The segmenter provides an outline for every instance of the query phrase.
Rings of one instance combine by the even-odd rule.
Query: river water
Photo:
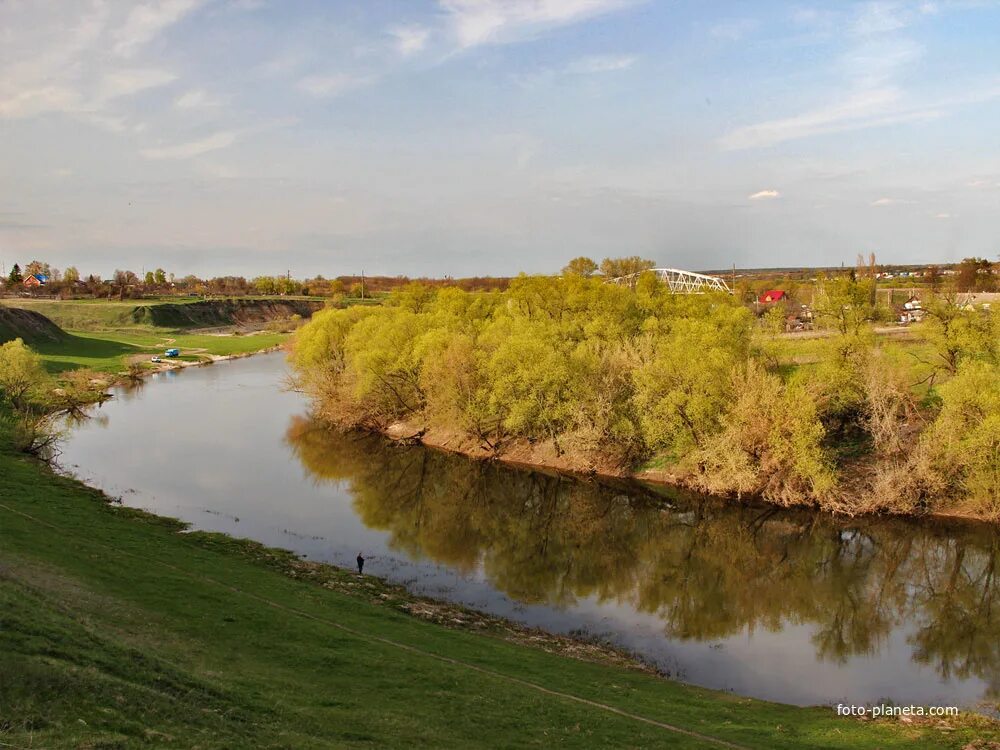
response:
[[[990,528],[912,522],[838,519],[824,514],[742,506],[629,483],[595,482],[469,460],[433,450],[395,445],[377,436],[337,434],[309,421],[305,398],[283,388],[286,371],[282,354],[272,354],[158,375],[139,388],[123,390],[67,435],[59,461],[65,469],[132,506],[183,519],[199,529],[224,532],[295,551],[311,559],[352,567],[359,550],[368,559],[365,570],[425,595],[457,602],[559,633],[579,632],[633,650],[680,680],[745,695],[795,704],[883,702],[976,707],[1000,698],[1000,533]]]

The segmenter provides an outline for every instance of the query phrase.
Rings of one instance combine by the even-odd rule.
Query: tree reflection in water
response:
[[[286,440],[313,478],[349,482],[356,512],[367,526],[389,532],[392,547],[416,558],[426,557],[468,573],[481,566],[491,584],[517,601],[561,606],[585,597],[621,602],[661,618],[667,637],[712,641],[754,629],[778,630],[791,623],[816,627],[814,642],[818,657],[835,662],[878,653],[893,629],[908,625],[913,660],[932,666],[944,678],[980,678],[992,686],[988,698],[1000,697],[1000,612],[997,575],[1000,535],[990,528],[872,519],[843,520],[824,514],[740,505],[623,483],[594,482],[467,459],[439,451],[393,444],[378,436],[330,431],[304,418],[294,419]]]

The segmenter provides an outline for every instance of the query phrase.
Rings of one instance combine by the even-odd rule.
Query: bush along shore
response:
[[[876,308],[873,282],[845,277],[822,283],[814,307],[819,325],[828,328],[823,338],[798,339],[779,334],[772,315],[759,318],[727,294],[673,295],[649,273],[633,289],[579,276],[519,277],[503,292],[474,294],[412,285],[392,294],[382,307],[321,311],[297,333],[291,358],[299,385],[311,395],[318,416],[337,425],[411,437],[473,455],[575,470],[664,481],[731,498],[755,497],[783,505],[803,504],[851,514],[876,512],[957,515],[996,520],[1000,515],[1000,310],[970,309],[944,297],[926,301],[927,316],[906,338],[877,336],[874,323],[886,313]]]

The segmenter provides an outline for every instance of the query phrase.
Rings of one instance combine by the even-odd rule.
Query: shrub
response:
[[[776,376],[765,371],[759,363],[752,361],[735,369],[731,377],[731,390],[736,397],[722,418],[723,428],[691,457],[699,469],[698,484],[709,492],[741,495],[755,494],[783,504],[794,504],[809,499],[824,499],[834,488],[835,476],[830,459],[822,445],[825,432],[820,420],[815,398],[802,383],[785,384]]]
[[[972,360],[961,364],[955,377],[940,387],[941,409],[936,419],[922,437],[919,448],[927,465],[926,474],[927,493],[937,500],[953,500],[961,502],[979,512],[995,516],[1000,514],[1000,365]]]
[[[20,338],[0,345],[0,396],[16,408],[25,408],[31,399],[49,380],[37,355],[28,348]]]

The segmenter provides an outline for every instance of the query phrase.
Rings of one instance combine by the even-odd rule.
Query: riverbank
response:
[[[0,432],[0,585],[3,627],[0,631],[0,741],[17,746],[297,746],[507,746],[514,745],[719,747],[717,739],[746,747],[959,747],[997,738],[994,723],[971,715],[937,724],[860,721],[836,717],[830,709],[799,709],[690,687],[656,677],[610,649],[520,628],[509,623],[415,597],[371,577],[299,560],[290,554],[216,534],[186,533],[180,523],[114,505],[103,495],[12,452]]]
[[[515,467],[548,470],[581,477],[635,481],[650,485],[702,493],[702,488],[688,481],[688,477],[658,466],[646,466],[637,471],[630,471],[608,458],[585,453],[558,450],[552,441],[515,440],[498,447],[489,445],[456,431],[424,426],[406,422],[395,422],[384,429],[366,428],[362,429],[398,442],[419,444],[432,449],[443,450],[477,460],[501,462]],[[851,512],[846,508],[824,508],[817,503],[801,502],[794,505],[844,516],[878,516],[889,515],[904,518],[929,519],[994,525],[995,520],[954,509],[933,509],[916,512],[900,509],[884,508],[861,513]],[[780,507],[789,507],[790,503],[777,503],[760,496],[726,498],[736,502],[747,503],[751,502]]]

